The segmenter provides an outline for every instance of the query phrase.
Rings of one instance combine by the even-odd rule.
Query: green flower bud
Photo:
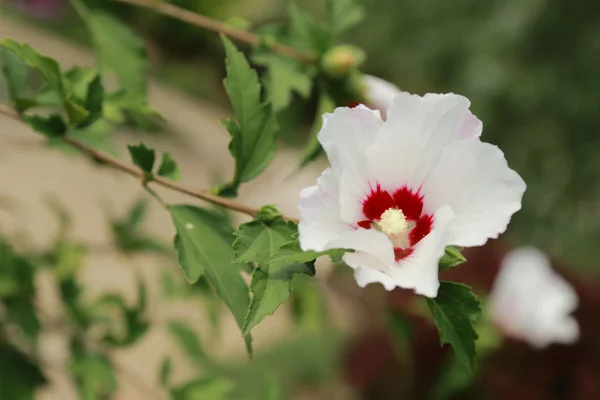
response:
[[[341,45],[339,46],[335,46],[324,54],[321,63],[321,67],[326,74],[334,78],[339,78],[344,76],[361,65],[365,59],[365,54],[363,50],[357,47],[349,45]]]

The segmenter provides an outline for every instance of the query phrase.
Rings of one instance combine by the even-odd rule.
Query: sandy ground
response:
[[[43,196],[52,195],[69,207],[73,220],[73,234],[78,240],[94,245],[106,245],[110,239],[104,205],[108,202],[117,211],[124,212],[143,193],[131,178],[110,170],[95,166],[82,157],[68,157],[55,150],[41,146],[42,139],[24,125],[0,115],[0,194],[14,198],[21,207],[13,213],[0,212],[0,231],[11,234],[26,230],[35,245],[43,247],[49,244],[57,227],[56,219],[43,202]],[[177,93],[154,82],[151,86],[150,103],[165,115],[180,140],[174,141],[164,137],[143,139],[151,146],[171,152],[179,162],[183,172],[183,182],[195,187],[210,187],[215,172],[229,177],[234,163],[227,152],[228,135],[217,121],[225,112]],[[149,256],[128,258],[111,251],[88,256],[82,278],[87,289],[86,296],[92,298],[107,291],[119,291],[134,300],[136,274],[142,274],[149,285],[152,320],[164,321],[178,315],[201,331],[207,320],[197,305],[165,303],[151,293],[158,293],[158,275],[163,267],[174,268],[163,261]],[[116,399],[131,400],[150,398],[139,388],[146,385],[159,396],[157,380],[159,365],[165,355],[175,355],[175,378],[184,379],[185,363],[162,328],[154,328],[141,342],[132,348],[115,354],[115,359],[123,370],[133,371],[137,377],[125,376]],[[313,183],[323,167],[323,163],[314,164],[292,179],[286,179],[294,169],[297,154],[282,149],[268,170],[257,180],[244,186],[239,201],[255,206],[275,202],[287,215],[296,215],[295,202],[300,189]],[[41,51],[57,58],[65,67],[73,64],[88,65],[94,62],[90,52],[77,48],[47,33],[0,19],[0,37],[8,36],[19,41],[25,41]],[[232,318],[228,314],[224,319],[223,335],[212,349],[215,354],[224,357],[241,355],[244,351],[242,340]],[[45,400],[62,400],[77,399],[76,394],[65,373],[60,368],[47,370],[53,382],[38,398]],[[255,331],[255,345],[259,349],[276,337],[284,335],[290,327],[284,311],[264,321]],[[168,214],[153,202],[146,224],[148,231],[170,242],[174,233]],[[61,335],[44,335],[42,344],[46,357],[60,364],[65,358],[65,343]],[[51,315],[58,307],[58,300],[50,282],[42,278],[40,282],[40,305]],[[120,149],[140,139],[127,132],[120,132],[113,136]],[[159,193],[170,202],[200,203],[188,197],[159,189]]]

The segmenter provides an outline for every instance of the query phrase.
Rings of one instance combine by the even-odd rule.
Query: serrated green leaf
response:
[[[349,30],[364,20],[365,15],[364,8],[360,5],[358,0],[327,0],[327,7],[329,19],[329,26],[333,34],[337,36]]]
[[[249,305],[249,297],[248,288],[240,274],[245,265],[231,262],[233,258],[233,231],[227,224],[223,217],[198,207],[183,205],[170,206],[169,208],[177,233],[175,244],[178,255],[179,264],[189,282],[194,283],[205,273],[216,292],[233,314],[241,330],[244,324],[244,317]],[[251,338],[248,334],[245,338],[248,351],[251,355]]]
[[[162,156],[162,160],[159,168],[157,174],[164,177],[174,180],[179,180],[181,175],[180,169],[175,161],[168,152],[164,152]]]
[[[9,38],[0,39],[0,46],[9,51],[22,60],[27,65],[37,71],[42,77],[47,85],[58,93],[61,99],[65,99],[66,95],[64,87],[59,64],[52,58],[41,54],[27,44],[17,42]]]
[[[440,342],[443,346],[446,342],[452,346],[458,361],[468,369],[472,374],[475,370],[477,358],[476,349],[476,341],[478,336],[473,327],[473,321],[481,312],[480,304],[477,298],[472,292],[470,287],[462,284],[442,281],[439,288],[437,297],[434,299],[427,298],[427,303],[434,316],[435,323],[440,334]]]
[[[155,151],[147,147],[142,143],[138,145],[127,145],[132,160],[134,164],[147,173],[151,173],[152,172],[155,160]]]
[[[276,113],[287,108],[291,102],[294,93],[296,93],[306,100],[310,94],[312,89],[312,78],[299,62],[287,56],[271,53],[255,55],[252,60],[256,63],[267,67],[266,78],[266,86],[268,91],[269,99]]]
[[[237,49],[233,43],[223,35],[222,40],[225,48],[227,77],[223,82],[235,114],[236,122],[229,120],[222,121],[231,134],[230,151],[236,161],[234,178],[228,187],[230,192],[235,192],[240,183],[249,181],[259,175],[270,163],[275,153],[278,125],[270,104],[261,102],[261,88],[256,71],[252,69],[243,53]]]
[[[265,261],[274,254],[279,247],[292,240],[292,235],[297,232],[297,228],[295,224],[291,222],[287,222],[280,218],[269,225],[260,220],[255,220],[241,225],[235,233],[236,239],[233,244],[234,257],[234,262],[256,262],[260,263]]]
[[[449,246],[445,248],[445,253],[439,261],[439,270],[442,271],[448,270],[467,261],[467,259],[462,255],[461,251],[458,247],[454,246]]]
[[[147,90],[147,82],[148,62],[144,43],[131,29],[117,19],[98,10],[90,11],[81,0],[71,0],[71,3],[88,28],[93,39],[95,50],[102,69],[115,74],[121,88],[131,97],[145,97]]]
[[[69,126],[76,127],[84,123],[88,119],[89,115],[89,111],[85,109],[83,105],[78,104],[77,100],[72,93],[68,93],[65,100],[64,104],[64,108],[66,113],[68,117]]]
[[[234,244],[234,252],[238,260],[253,261],[259,264],[252,274],[251,289],[253,296],[245,320],[243,334],[247,333],[267,316],[273,314],[279,306],[287,301],[293,288],[293,279],[295,274],[303,274],[311,276],[315,275],[314,262],[319,256],[331,253],[335,257],[341,253],[339,249],[326,252],[304,252],[300,249],[298,241],[294,238],[297,233],[297,226],[293,223],[284,221],[280,218],[269,225],[258,219],[242,225],[236,233],[237,238]]]
[[[279,218],[268,224],[258,219],[241,225],[235,233],[236,239],[233,245],[235,262],[256,262],[260,265],[253,271],[250,289],[253,294],[243,328],[242,333],[246,334],[267,315],[272,315],[280,305],[286,301],[292,288],[292,277],[294,273],[314,273],[314,268],[312,272],[305,264],[292,263],[288,265],[279,264],[274,267],[264,262],[275,254],[282,245],[289,242],[297,231],[296,225]]]
[[[97,74],[92,81],[88,84],[87,91],[87,95],[84,103],[84,107],[88,114],[86,118],[76,126],[79,128],[86,128],[103,116],[103,102],[105,94],[101,76]]]
[[[5,80],[8,92],[9,98],[13,103],[17,112],[21,113],[27,109],[28,103],[32,103],[22,97],[22,96],[27,84],[29,74],[26,66],[22,60],[13,53],[3,48],[0,54],[2,70]]]
[[[276,264],[263,264],[254,270],[250,287],[253,295],[242,332],[244,335],[248,334],[251,330],[267,316],[273,315],[280,305],[285,303],[288,299],[289,295],[293,288],[292,281],[293,275],[297,273],[301,274],[314,275],[314,265],[307,265],[308,263],[280,263]]]
[[[315,117],[311,131],[311,134],[302,155],[300,167],[304,167],[310,162],[317,158],[317,157],[322,151],[321,145],[318,141],[318,134],[322,125],[323,114],[331,112],[336,108],[336,104],[332,97],[326,92],[321,92],[318,102],[317,108],[315,113]]]
[[[199,339],[199,335],[185,323],[175,321],[171,321],[168,326],[168,329],[170,334],[185,353],[190,360],[201,368],[206,366],[207,357],[201,346]]]
[[[38,115],[23,116],[23,120],[26,122],[36,131],[51,139],[63,137],[67,131],[67,127],[62,118],[59,114],[53,114],[47,117],[43,117]]]

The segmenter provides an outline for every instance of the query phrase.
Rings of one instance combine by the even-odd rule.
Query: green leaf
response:
[[[92,37],[96,53],[103,71],[109,71],[114,73],[122,89],[131,97],[145,97],[147,90],[147,82],[148,62],[145,47],[143,41],[121,22],[113,17],[97,10],[91,12],[81,0],[70,0],[73,6],[86,25]]]
[[[28,45],[23,43],[19,43],[9,38],[0,39],[0,46],[9,51],[22,60],[27,65],[37,71],[42,77],[48,86],[58,93],[59,97],[64,100],[66,96],[65,90],[59,64],[52,58],[42,55]]]
[[[147,173],[152,173],[153,168],[155,160],[155,151],[147,147],[142,143],[138,145],[127,145],[132,160],[134,164]]]
[[[178,254],[179,264],[189,282],[194,283],[204,274],[205,274],[218,295],[232,312],[240,328],[244,326],[244,317],[249,304],[248,288],[240,274],[245,265],[231,262],[233,258],[233,230],[228,227],[223,217],[203,209],[185,205],[169,206],[169,208],[177,233],[175,244]],[[251,339],[249,335],[245,338],[248,351],[251,355]]]
[[[476,341],[478,336],[473,327],[473,321],[481,312],[479,301],[468,286],[462,284],[442,281],[438,292],[438,296],[434,299],[427,299],[427,303],[434,316],[435,323],[440,334],[440,342],[442,345],[446,343],[451,344],[458,361],[468,369],[472,374],[475,370],[477,358],[476,349]]]
[[[164,177],[174,180],[179,180],[181,175],[180,169],[175,161],[168,152],[164,152],[162,156],[162,160],[159,168],[157,174]]]
[[[0,399],[33,400],[38,389],[47,383],[46,377],[38,364],[29,359],[29,357],[20,350],[3,341],[0,344],[0,370]]]
[[[29,74],[26,66],[22,60],[13,53],[5,49],[4,48],[0,54],[1,66],[7,87],[9,98],[13,103],[17,112],[21,113],[28,108],[28,101],[21,96],[26,88]]]
[[[175,321],[171,321],[168,326],[168,331],[192,362],[193,362],[201,368],[206,366],[207,357],[201,346],[199,339],[199,335],[185,323]]]
[[[121,91],[105,96],[103,107],[103,116],[114,123],[119,124],[131,123],[138,130],[150,131],[160,126],[165,121],[162,115],[148,105],[145,97],[138,97],[132,98],[126,93]]]
[[[210,379],[198,379],[171,390],[171,396],[173,400],[198,400],[202,399],[219,400],[228,400],[232,398],[231,393],[234,388],[234,386],[232,382],[224,378],[212,378]]]
[[[102,83],[102,79],[100,75],[96,75],[94,79],[89,84],[87,90],[87,96],[84,103],[84,107],[88,114],[85,120],[84,120],[77,125],[78,128],[84,128],[89,126],[103,116],[103,111],[104,88]]]
[[[166,357],[161,364],[160,372],[159,377],[159,381],[163,387],[168,387],[172,369],[172,360],[170,357]]]
[[[461,251],[458,247],[454,246],[449,246],[445,248],[445,254],[441,258],[439,262],[439,270],[442,271],[448,270],[467,261],[467,259],[462,255]]]
[[[137,305],[129,308],[121,296],[112,294],[104,295],[93,305],[93,309],[98,315],[102,316],[107,309],[114,308],[121,314],[125,330],[124,334],[118,334],[113,328],[114,322],[109,320],[109,325],[108,330],[102,340],[106,344],[116,347],[126,347],[131,346],[142,338],[148,332],[149,324],[144,315],[146,307],[146,289],[144,284],[141,280],[138,284],[138,296]]]
[[[71,373],[77,384],[81,400],[94,400],[107,398],[111,398],[117,387],[117,383],[115,371],[109,359],[105,356],[90,353],[76,352],[71,361],[70,367]]]
[[[6,308],[6,320],[17,325],[21,331],[35,343],[36,343],[41,327],[40,322],[35,311],[34,299],[31,297],[20,296],[13,298],[5,299],[4,304]]]
[[[168,255],[172,254],[171,249],[157,239],[146,234],[143,229],[142,223],[146,216],[147,212],[148,202],[146,198],[142,198],[135,203],[126,215],[120,218],[116,217],[110,217],[110,222],[115,246],[121,251],[127,254],[138,252],[153,252]]]
[[[312,86],[312,78],[307,71],[303,71],[300,63],[290,57],[273,53],[267,53],[254,56],[253,61],[257,64],[268,67],[266,74],[266,85],[268,90],[269,98],[275,112],[278,112],[287,108],[292,101],[293,93],[296,93],[304,99],[308,98],[311,92]]]
[[[365,14],[364,10],[357,0],[327,0],[327,7],[329,19],[329,25],[333,35],[337,36],[349,30],[364,20]]]
[[[318,134],[322,125],[323,114],[331,112],[336,108],[336,104],[332,97],[326,92],[321,92],[319,98],[311,133],[309,140],[304,150],[301,160],[301,167],[305,166],[310,162],[317,158],[317,156],[321,153],[322,149],[320,144],[318,141]]]
[[[269,164],[275,154],[278,126],[270,104],[261,102],[261,88],[256,71],[252,69],[243,53],[237,49],[233,43],[223,35],[222,38],[226,54],[226,63],[227,77],[224,81],[224,85],[235,113],[236,121],[228,120],[221,121],[231,134],[230,151],[236,161],[235,173],[232,181],[227,187],[227,192],[235,194],[240,183],[249,181],[259,175]]]
[[[26,122],[36,131],[51,139],[64,137],[67,131],[67,127],[61,116],[58,114],[53,114],[47,117],[43,117],[38,115],[23,116],[23,120]]]
[[[236,234],[237,238],[234,244],[234,251],[239,260],[258,262],[258,267],[254,270],[250,288],[253,294],[252,300],[245,321],[243,333],[247,333],[267,316],[273,314],[279,306],[287,301],[293,288],[293,279],[295,274],[303,274],[311,276],[315,275],[314,262],[320,255],[330,255],[334,260],[346,251],[338,249],[322,252],[303,252],[300,248],[297,239],[293,239],[296,235],[297,229],[295,224],[280,219],[269,225],[265,224],[261,221],[257,220],[242,225]]]
[[[332,37],[329,30],[319,25],[312,15],[303,11],[294,3],[290,3],[288,10],[291,26],[291,36],[292,46],[296,49],[313,53],[320,56],[328,50],[332,44]]]
[[[241,225],[235,233],[236,239],[233,244],[234,258],[234,262],[250,262],[254,261],[260,263],[265,261],[274,254],[278,248],[292,240],[292,235],[297,232],[297,228],[295,224],[291,222],[287,222],[280,218],[269,225],[260,220],[255,220]]]
[[[68,117],[69,126],[76,127],[83,123],[87,120],[89,116],[89,112],[81,105],[76,102],[76,100],[72,94],[67,94],[64,106],[65,111]]]

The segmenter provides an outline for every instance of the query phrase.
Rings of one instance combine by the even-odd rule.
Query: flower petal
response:
[[[344,248],[356,250],[352,253],[346,253],[343,257],[344,262],[353,268],[363,267],[383,271],[387,271],[394,262],[394,253],[392,243],[384,233],[376,230],[369,230],[360,228],[351,232],[347,232],[337,239],[329,243],[328,248]]]
[[[430,212],[444,205],[449,205],[457,215],[450,224],[449,229],[453,236],[451,244],[462,246],[481,246],[490,238],[496,238],[505,231],[512,215],[521,208],[521,200],[527,185],[516,172],[509,168],[502,152],[498,147],[474,138],[453,143],[446,147],[439,161],[426,179],[422,187],[426,210]]]
[[[320,142],[327,154],[333,170],[340,182],[340,193],[341,219],[348,223],[354,224],[360,220],[364,219],[362,215],[362,201],[370,191],[370,184],[375,184],[375,180],[366,162],[365,149],[375,141],[377,133],[383,122],[378,111],[371,110],[361,105],[355,108],[339,107],[331,114],[325,114],[323,118],[323,126],[318,136]]]
[[[379,270],[364,268],[355,265],[355,278],[359,286],[363,287],[370,283],[380,282],[388,292],[396,287],[412,289],[417,293],[432,298],[436,297],[439,288],[438,269],[439,260],[444,252],[449,235],[446,229],[446,225],[453,217],[453,211],[448,207],[442,207],[435,215],[435,226],[429,234],[413,247],[414,251],[407,257],[387,270]]]
[[[502,263],[501,268],[490,294],[490,312],[495,322],[510,335],[525,340],[536,348],[543,348],[554,342],[567,344],[575,341],[579,336],[579,327],[576,320],[568,315],[575,310],[578,304],[577,294],[567,281],[553,271],[545,254],[535,248],[527,247],[522,247],[507,254]]]
[[[394,84],[383,79],[370,75],[365,74],[363,77],[363,83],[365,87],[365,96],[368,104],[378,110],[385,112],[391,104],[394,98],[401,90]]]
[[[340,220],[340,211],[337,180],[330,167],[322,173],[317,181],[317,185],[312,187],[306,188],[301,191],[298,206],[301,215],[301,219],[298,226],[300,245],[303,251],[313,250],[316,251],[322,251],[326,249],[329,242],[338,238],[346,232],[354,230],[348,225]]]
[[[471,132],[472,116],[469,110],[470,103],[468,99],[462,96],[453,94],[428,94],[422,97],[401,92],[394,99],[387,112],[387,120],[379,132],[376,142],[367,149],[366,157],[373,173],[384,190],[394,190],[403,185],[415,189],[419,188],[424,178],[438,160],[445,146],[462,138],[461,129]]]

